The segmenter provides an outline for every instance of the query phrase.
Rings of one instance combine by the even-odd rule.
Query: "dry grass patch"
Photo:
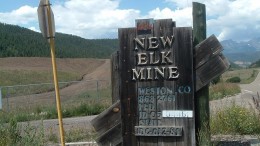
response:
[[[221,82],[220,83],[213,85],[212,84],[209,88],[209,96],[210,100],[214,100],[221,99],[227,96],[232,96],[241,92],[240,88],[237,84],[233,83],[229,83]]]

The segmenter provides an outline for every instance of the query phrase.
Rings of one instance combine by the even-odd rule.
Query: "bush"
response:
[[[221,76],[219,76],[215,78],[211,81],[212,84],[216,84],[220,82],[221,80]]]
[[[240,77],[235,76],[237,77],[232,77],[226,80],[226,82],[235,83],[240,83],[241,81]]]

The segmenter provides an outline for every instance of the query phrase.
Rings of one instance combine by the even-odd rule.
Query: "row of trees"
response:
[[[47,40],[43,38],[41,34],[28,29],[13,25],[5,24],[0,22],[0,57],[50,57],[50,52],[48,43],[46,43]],[[114,51],[118,49],[118,39],[85,39],[77,36],[59,33],[56,33],[55,41],[56,45],[56,53],[57,57],[62,58],[109,58]]]

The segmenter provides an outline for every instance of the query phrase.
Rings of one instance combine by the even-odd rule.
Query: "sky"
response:
[[[135,27],[135,19],[143,19],[147,18],[162,19],[171,19],[176,22],[177,27],[192,27],[192,2],[195,0],[50,0],[51,5],[54,15],[56,32],[58,32],[75,35],[88,39],[109,38],[117,38],[118,34],[117,33],[118,28]],[[251,39],[260,37],[260,3],[256,0],[196,0],[195,2],[206,4],[207,36],[214,34],[221,41],[231,39],[235,41],[247,41]],[[0,0],[0,22],[9,24],[18,25],[39,32],[39,27],[37,11],[40,0]]]

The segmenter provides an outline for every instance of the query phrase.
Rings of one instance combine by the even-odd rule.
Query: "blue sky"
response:
[[[95,38],[112,38],[117,37],[117,29],[123,27],[133,27],[134,25],[135,19],[146,18],[151,18],[160,19],[171,18],[176,21],[177,27],[185,26],[192,26],[192,0],[141,0],[50,0],[55,18],[56,31],[80,36],[84,38],[92,39]],[[245,41],[254,38],[260,38],[260,3],[256,0],[197,0],[196,2],[204,3],[206,5],[207,13],[207,35],[215,34],[218,38],[220,40],[232,39],[236,41]],[[9,0],[0,2],[0,22],[17,25],[28,28],[35,31],[39,31],[37,11],[39,0]]]

